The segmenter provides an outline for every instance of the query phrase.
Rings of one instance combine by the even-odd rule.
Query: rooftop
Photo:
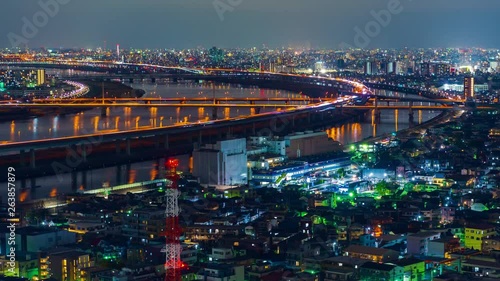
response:
[[[51,228],[33,227],[35,226],[26,226],[28,227],[23,227],[19,228],[16,230],[16,234],[23,235],[28,235],[33,236],[46,234],[53,233],[61,230],[57,229]]]
[[[439,233],[435,232],[419,232],[417,233],[416,233],[408,235],[408,237],[418,237],[423,238],[435,236],[435,235],[439,235]]]
[[[392,270],[397,266],[392,264],[387,264],[371,262],[367,262],[360,267],[363,269],[368,269],[384,271],[390,271]]]
[[[377,256],[384,255],[387,251],[391,251],[389,249],[377,248],[364,246],[358,245],[351,245],[345,249],[345,252],[366,253],[364,254],[377,255]]]
[[[491,225],[487,224],[471,223],[464,227],[467,229],[467,228],[472,229],[477,229],[481,230],[494,229],[495,227]]]
[[[395,262],[394,263],[398,265],[403,267],[405,266],[412,265],[417,263],[424,262],[423,260],[420,260],[416,258],[412,257],[404,259],[402,259]]]

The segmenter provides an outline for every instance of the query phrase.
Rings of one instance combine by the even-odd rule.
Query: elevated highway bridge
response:
[[[373,94],[372,89],[386,90],[415,95],[433,99],[440,99],[445,98],[440,94],[418,88],[401,86],[384,83],[377,83],[362,81],[357,82],[340,78],[332,78],[316,76],[263,72],[252,72],[229,69],[199,69],[182,67],[132,63],[123,63],[108,61],[96,61],[52,60],[43,62],[19,61],[0,61],[0,65],[10,66],[44,68],[65,69],[72,69],[102,73],[95,76],[89,75],[84,76],[76,75],[61,77],[67,79],[95,79],[110,80],[117,79],[131,82],[148,79],[154,82],[158,79],[165,79],[180,80],[178,79],[216,81],[282,89],[302,92],[312,96],[324,96],[348,93]]]
[[[112,106],[133,107],[187,106],[192,107],[229,107],[233,106],[250,107],[262,107],[289,108],[284,110],[224,120],[214,120],[206,122],[184,124],[158,128],[140,128],[136,130],[108,132],[80,136],[21,142],[9,142],[0,144],[0,154],[11,153],[18,153],[22,164],[37,169],[37,152],[48,150],[64,150],[70,148],[77,151],[82,163],[86,163],[87,155],[97,146],[103,145],[119,152],[124,151],[124,155],[130,155],[134,144],[141,146],[149,142],[157,148],[169,149],[174,143],[183,144],[190,143],[192,147],[193,140],[202,140],[213,135],[220,139],[220,134],[224,132],[228,134],[235,131],[242,133],[249,132],[253,135],[258,128],[270,130],[268,121],[273,126],[280,126],[286,123],[292,127],[301,122],[311,125],[343,109],[373,109],[376,113],[386,109],[409,109],[411,118],[413,109],[444,110],[458,109],[455,100],[447,100],[440,96],[429,96],[423,101],[421,92],[417,93],[415,89],[397,89],[398,92],[415,93],[422,97],[390,97],[376,95],[370,87],[359,82],[338,78],[329,78],[313,76],[259,72],[247,72],[235,70],[200,70],[177,67],[168,67],[133,64],[117,64],[103,62],[51,63],[30,62],[26,63],[12,62],[0,62],[0,65],[53,68],[66,68],[105,72],[105,75],[89,78],[93,79],[137,79],[137,77],[160,78],[202,79],[221,82],[298,91],[310,96],[311,98],[297,99],[265,100],[237,99],[195,100],[197,99],[184,100],[168,98],[158,99],[127,99],[119,100],[93,99],[37,100],[33,103],[19,104],[1,104],[2,107],[36,108],[60,106],[77,108],[84,107],[95,107],[108,108]],[[373,97],[372,104],[350,105],[354,96]],[[388,90],[396,90],[393,85],[371,85],[375,88],[389,87]],[[332,99],[344,95],[349,97]],[[489,108],[478,104],[478,108]],[[420,102],[430,105],[414,104]],[[397,102],[409,102],[402,105]],[[120,73],[128,70],[131,73]],[[379,104],[386,101],[387,105]]]

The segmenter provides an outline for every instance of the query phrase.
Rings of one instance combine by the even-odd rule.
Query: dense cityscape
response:
[[[86,47],[30,47],[45,34],[36,12],[31,23],[23,17],[23,38],[11,32],[6,37],[24,44],[10,45],[0,40],[0,183],[6,192],[0,193],[0,280],[46,281],[339,281],[423,281],[500,280],[500,49],[472,47],[455,48],[297,47],[271,47],[254,38],[258,46],[228,47],[224,44],[192,44],[192,48],[132,48],[130,44],[93,39]],[[240,8],[238,1],[215,0],[214,8],[221,21],[240,22],[229,14]],[[42,0],[39,4],[49,23],[68,4],[61,0]],[[24,35],[31,25],[37,29],[32,37]],[[60,38],[74,38],[72,32],[61,31]],[[386,13],[398,14],[391,0]],[[378,21],[385,10],[370,13]],[[185,34],[173,32],[172,37],[184,38]],[[111,32],[105,27],[95,34]],[[181,11],[175,4],[162,4]]]

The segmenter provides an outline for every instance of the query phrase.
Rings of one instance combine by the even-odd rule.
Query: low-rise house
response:
[[[490,225],[484,224],[471,224],[465,227],[465,247],[469,249],[480,250],[481,252],[483,245],[483,240],[498,235],[494,227]]]
[[[398,266],[403,268],[404,276],[403,275],[403,280],[410,281],[417,281],[424,280],[424,277],[426,268],[425,261],[414,258],[405,258],[407,259],[402,259],[395,262],[394,264],[398,265]]]
[[[404,268],[400,266],[393,264],[380,263],[372,262],[367,262],[360,267],[360,271],[359,278],[360,281],[402,281],[404,276]]]
[[[375,262],[387,262],[397,260],[399,256],[399,253],[393,250],[381,248],[368,247],[359,245],[352,245],[347,247],[344,252],[346,256],[356,258],[362,259]]]
[[[482,246],[482,250],[483,252],[500,251],[500,236],[490,236],[492,237],[484,238],[483,237]]]
[[[430,256],[434,256],[444,258],[450,258],[450,254],[454,252],[459,251],[461,248],[460,241],[458,238],[450,237],[445,237],[433,240],[432,240],[428,242],[428,250],[427,255]]]
[[[428,249],[429,241],[435,240],[440,238],[440,233],[432,232],[419,232],[417,233],[408,235],[407,237],[408,247],[408,254],[415,255],[424,255],[424,256],[428,255]]]
[[[210,263],[203,267],[203,268],[197,275],[198,280],[217,281],[237,281],[245,279],[245,271],[243,266],[234,266],[226,264],[220,264]]]
[[[494,258],[490,257],[480,256],[468,258],[462,262],[461,268],[462,272],[478,276],[489,276],[493,278],[499,278],[495,280],[500,279],[500,262],[496,261]]]
[[[273,274],[277,272],[283,272],[283,269],[272,265],[272,263],[268,261],[258,260],[253,264],[245,270],[246,278],[246,280],[251,281],[259,281],[263,279],[265,277]]]

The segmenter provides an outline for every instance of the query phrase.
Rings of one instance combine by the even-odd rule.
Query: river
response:
[[[195,122],[199,120],[205,120],[211,116],[211,110],[191,108],[175,109],[120,108],[112,110],[107,117],[102,117],[99,109],[61,116],[46,116],[25,120],[0,122],[0,141],[13,142],[103,132],[114,130],[127,130],[147,126],[158,127],[183,122]],[[154,179],[158,172],[158,163],[163,163],[164,159],[157,161],[150,161],[77,173],[75,182],[75,175],[67,174],[56,176],[41,177],[35,179],[37,188],[33,190],[18,190],[20,201],[53,197],[59,194],[74,192],[75,185],[79,188],[86,189],[99,188],[105,185],[114,185]],[[155,83],[136,83],[129,86],[146,91],[146,97],[214,97],[290,97],[295,97],[299,94],[285,91],[254,88],[244,88],[236,85],[218,84],[214,88],[211,83],[195,82],[170,83],[159,81]],[[380,122],[375,122],[370,118],[363,122],[351,122],[329,128],[327,132],[330,137],[344,144],[360,141],[365,138],[390,133],[408,128],[410,124],[407,110],[382,111]],[[419,124],[437,116],[439,111],[415,111],[415,123]],[[227,118],[250,114],[249,109],[221,109],[221,118]],[[179,170],[188,172],[190,159],[189,155],[179,156]],[[2,201],[7,200],[2,195]]]

